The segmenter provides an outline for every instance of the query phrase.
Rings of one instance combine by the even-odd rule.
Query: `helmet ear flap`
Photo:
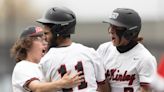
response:
[[[51,29],[52,33],[59,34],[62,32],[61,29],[61,24],[57,24],[53,25]]]
[[[139,31],[138,31],[135,29],[131,30],[126,30],[123,35],[125,39],[126,37],[127,40],[131,40],[135,38],[136,37],[137,37]]]
[[[114,10],[110,18],[106,21],[103,23],[107,23],[120,27],[124,27],[126,28],[125,32],[119,37],[123,37],[122,36],[128,40],[130,40],[135,39],[138,35],[140,31],[141,27],[141,19],[139,15],[135,10],[126,8],[118,8]]]
[[[75,30],[76,20],[72,22],[71,22],[66,25],[58,24],[54,24],[51,28],[52,33],[55,34],[64,35],[68,35],[73,34]]]

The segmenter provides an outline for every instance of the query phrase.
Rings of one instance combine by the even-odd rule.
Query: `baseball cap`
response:
[[[44,33],[42,28],[37,26],[31,26],[26,28],[25,28],[23,32],[21,33],[20,38],[31,37],[38,36],[42,36]]]

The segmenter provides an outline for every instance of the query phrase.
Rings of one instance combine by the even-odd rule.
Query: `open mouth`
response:
[[[112,40],[115,40],[115,37],[112,37]]]
[[[46,51],[44,48],[42,51],[42,55],[43,55],[47,52]]]

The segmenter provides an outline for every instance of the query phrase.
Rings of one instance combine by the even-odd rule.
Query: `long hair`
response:
[[[133,40],[140,43],[143,43],[143,37],[137,37],[134,39]]]
[[[11,49],[10,51],[11,57],[13,57],[14,58],[16,62],[20,62],[21,60],[25,60],[26,59],[28,50],[31,48],[32,44],[32,43],[34,39],[33,37],[26,37],[24,38],[18,39],[14,44]]]

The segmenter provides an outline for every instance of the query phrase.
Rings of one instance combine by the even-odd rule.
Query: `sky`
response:
[[[151,20],[156,21],[160,20],[161,16],[164,20],[164,18],[162,17],[164,14],[162,11],[162,7],[164,8],[163,6],[164,2],[163,0],[31,0],[32,6],[33,7],[39,11],[42,12],[47,10],[48,8],[56,6],[64,6],[69,8],[74,11],[77,17],[80,21],[101,21],[108,18],[111,14],[114,9],[117,8],[131,8],[137,11],[140,15],[143,20]]]

